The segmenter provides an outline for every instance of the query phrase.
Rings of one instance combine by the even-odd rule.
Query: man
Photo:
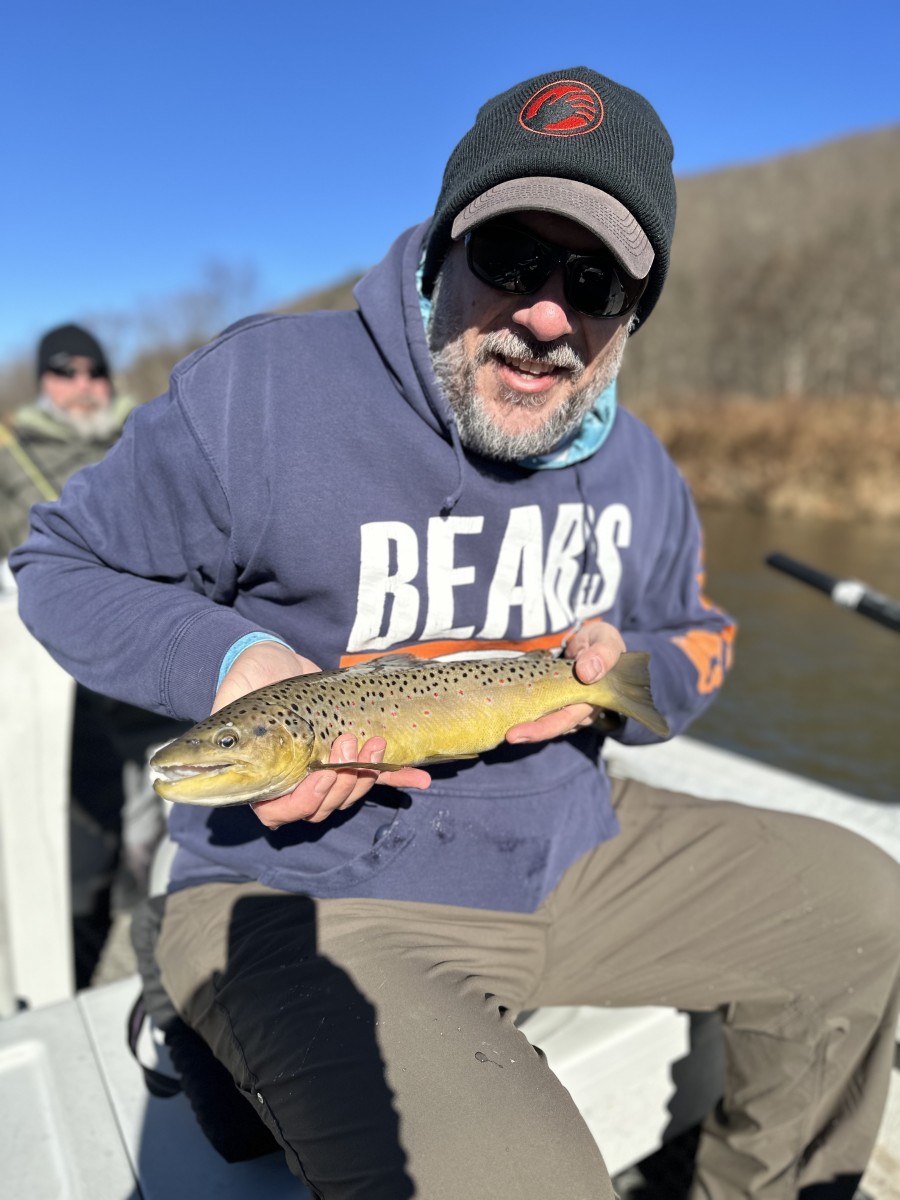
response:
[[[9,429],[0,426],[0,557],[4,558],[27,536],[29,510],[35,502],[56,498],[68,477],[81,467],[98,461],[119,437],[126,417],[135,404],[130,398],[114,396],[108,360],[102,346],[90,332],[71,323],[51,330],[41,338],[37,353],[38,399],[15,412]]]
[[[117,449],[61,505],[39,508],[29,544],[15,556],[25,617],[54,654],[91,683],[174,715],[198,717],[264,683],[401,649],[427,657],[562,645],[585,683],[609,671],[624,648],[649,650],[655,702],[677,733],[714,697],[730,659],[732,624],[703,597],[700,531],[686,486],[652,433],[615,403],[615,377],[629,330],[649,317],[666,277],[675,210],[671,141],[645,99],[585,67],[530,78],[489,101],[450,158],[432,221],[404,234],[356,289],[360,312],[248,319],[175,368],[170,392],[141,411]],[[874,1140],[892,1060],[900,939],[893,920],[900,870],[875,847],[826,824],[626,785],[611,790],[598,753],[604,735],[635,743],[653,740],[645,729],[578,704],[508,731],[506,745],[475,762],[377,775],[385,741],[338,737],[331,761],[372,763],[372,769],[314,772],[289,795],[237,809],[176,808],[169,826],[178,845],[157,954],[164,984],[183,1017],[202,1035],[316,1196],[593,1200],[613,1193],[601,1156],[569,1096],[513,1023],[523,1009],[551,1004],[661,1004],[725,1012],[729,1071],[723,1103],[707,1122],[698,1154],[695,1198],[851,1196]],[[100,630],[94,606],[107,620],[102,661],[91,650]]]
[[[133,399],[115,394],[107,355],[97,338],[75,323],[49,330],[38,342],[36,372],[39,394],[36,401],[17,410],[9,427],[0,426],[0,556],[4,559],[27,535],[31,505],[57,497],[70,476],[81,468],[98,462],[120,436],[126,418],[136,405]],[[89,986],[110,929],[112,891],[123,843],[124,772],[128,763],[143,772],[147,747],[173,736],[178,727],[166,720],[79,686],[75,697],[71,763],[70,846],[75,988]],[[146,886],[150,856],[163,831],[161,807],[145,779],[131,790],[125,841],[126,858],[137,887]]]

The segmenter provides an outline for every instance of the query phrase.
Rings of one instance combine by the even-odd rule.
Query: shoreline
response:
[[[900,404],[882,398],[858,397],[810,399],[789,397],[774,401],[745,397],[627,404],[657,434],[688,481],[698,505],[714,508],[740,507],[747,511],[802,518],[891,521],[900,518]]]

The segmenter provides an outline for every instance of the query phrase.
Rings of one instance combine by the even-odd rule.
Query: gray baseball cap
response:
[[[536,176],[510,180],[499,184],[482,193],[456,216],[451,227],[451,239],[457,240],[479,224],[505,214],[526,210],[551,212],[573,219],[593,233],[605,244],[629,275],[642,280],[649,274],[655,255],[652,245],[637,220],[620,201],[602,190],[576,180],[544,176]]]

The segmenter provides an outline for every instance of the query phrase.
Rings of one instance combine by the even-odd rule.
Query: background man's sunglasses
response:
[[[88,368],[67,365],[52,365],[48,367],[50,373],[61,378],[72,380],[81,375],[87,376],[93,380],[107,378],[107,372],[105,368],[95,365]]]
[[[603,251],[587,254],[580,254],[555,246],[512,224],[493,222],[466,233],[465,242],[469,268],[479,280],[496,289],[514,294],[529,295],[539,291],[559,265],[564,269],[564,296],[572,308],[585,315],[602,318],[615,318],[630,312],[637,304],[647,284],[647,279],[635,279],[626,273],[609,252]]]

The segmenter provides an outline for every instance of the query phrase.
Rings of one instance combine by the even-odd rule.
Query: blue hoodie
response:
[[[488,461],[463,451],[428,353],[415,282],[424,226],[403,234],[355,290],[360,311],[250,318],[176,366],[168,393],[137,410],[104,462],[76,474],[58,502],[35,508],[30,540],[12,556],[24,620],[65,669],[90,688],[178,718],[199,719],[209,713],[220,662],[234,641],[256,629],[272,632],[326,669],[403,647],[426,656],[557,646],[579,620],[601,616],[622,631],[628,648],[650,650],[654,699],[676,733],[712,699],[728,664],[733,627],[702,595],[701,536],[688,488],[652,432],[625,410],[596,454],[570,467],[544,471]],[[214,879],[259,880],[271,886],[321,897],[364,896],[532,911],[580,856],[617,832],[596,731],[583,731],[539,745],[503,746],[479,760],[434,768],[432,788],[422,793],[375,787],[364,802],[317,825],[297,822],[270,833],[247,806],[214,810],[176,805],[169,822],[177,846],[172,887]],[[629,720],[619,736],[630,743],[654,740],[647,730]]]

